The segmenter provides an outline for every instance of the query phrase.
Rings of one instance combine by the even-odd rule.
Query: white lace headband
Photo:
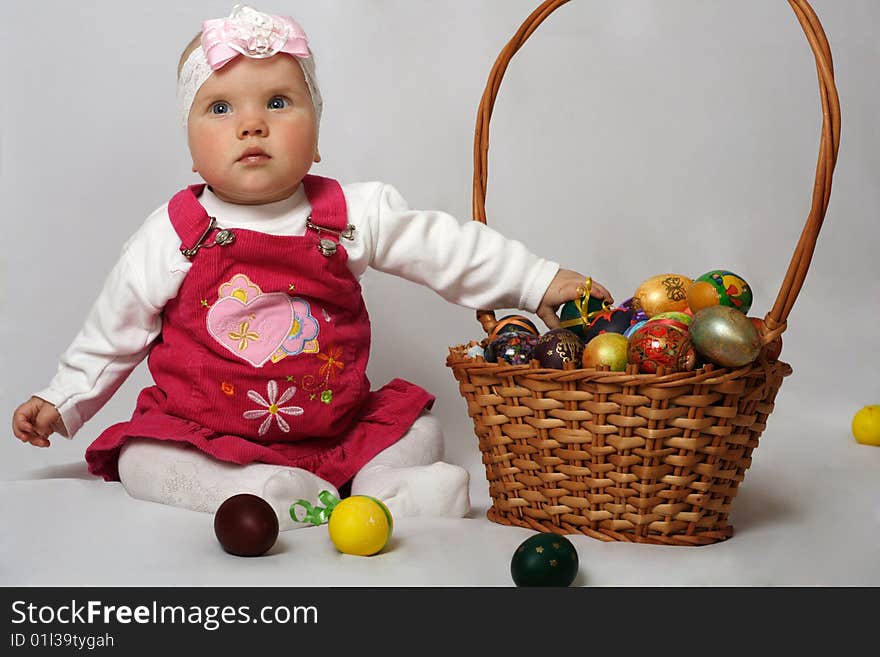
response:
[[[212,73],[240,55],[258,59],[267,58],[279,53],[285,53],[294,57],[302,69],[315,111],[317,125],[320,126],[323,103],[316,78],[314,58],[308,46],[307,37],[301,27],[290,17],[265,14],[244,5],[236,5],[229,18],[204,21],[202,28],[201,45],[194,49],[183,65],[178,77],[177,94],[182,125],[186,127],[190,111],[196,94]]]

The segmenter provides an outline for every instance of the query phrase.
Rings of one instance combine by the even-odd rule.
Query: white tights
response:
[[[225,499],[239,493],[251,493],[265,498],[276,511],[281,531],[310,525],[293,521],[289,514],[290,505],[301,498],[314,505],[318,504],[318,494],[326,489],[338,498],[338,490],[323,479],[303,469],[257,463],[243,466],[219,461],[187,445],[148,439],[129,439],[122,448],[118,465],[120,479],[126,491],[134,498],[205,512],[213,513]],[[352,495],[370,495],[385,502],[393,516],[436,516],[461,517],[469,513],[468,474],[463,468],[442,462],[443,437],[439,422],[429,412],[423,412],[400,441],[380,452],[359,471],[352,482]]]

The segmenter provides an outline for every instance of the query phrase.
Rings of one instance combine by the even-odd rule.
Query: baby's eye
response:
[[[275,96],[268,101],[267,108],[275,110],[282,109],[286,108],[290,106],[290,101],[286,98],[282,96]]]
[[[212,104],[211,109],[212,114],[228,114],[231,108],[227,102],[223,101],[219,101]]]

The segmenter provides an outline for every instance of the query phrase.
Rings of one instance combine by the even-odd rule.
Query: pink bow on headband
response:
[[[208,63],[213,70],[219,69],[239,55],[243,55],[253,58],[267,58],[281,52],[305,59],[310,56],[307,37],[301,26],[290,17],[271,15],[257,11],[245,5],[236,5],[229,18],[207,20],[203,23],[201,43]]]

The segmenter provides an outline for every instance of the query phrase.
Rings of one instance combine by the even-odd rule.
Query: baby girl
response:
[[[394,515],[464,516],[469,510],[467,470],[442,462],[443,438],[439,423],[429,411],[435,398],[419,386],[398,378],[372,392],[366,373],[370,344],[370,324],[359,281],[368,266],[430,287],[448,301],[473,308],[517,308],[536,313],[550,327],[558,326],[555,310],[578,295],[585,276],[538,257],[479,222],[460,222],[446,213],[411,210],[393,186],[380,183],[347,184],[309,174],[312,163],[319,162],[318,137],[323,104],[306,35],[295,20],[236,6],[229,18],[208,20],[180,58],[177,95],[194,167],[204,184],[188,186],[151,214],[127,242],[78,335],[61,358],[56,377],[14,412],[13,431],[21,441],[46,448],[54,431],[70,439],[107,401],[145,356],[155,384],[140,392],[132,419],[107,428],[85,451],[90,473],[121,483],[132,497],[211,513],[230,495],[246,491],[264,497],[275,509],[283,529],[303,525],[290,517],[290,504],[301,499],[315,505],[322,490],[338,496],[340,487],[384,500]],[[611,301],[606,289],[594,282],[591,294]]]

